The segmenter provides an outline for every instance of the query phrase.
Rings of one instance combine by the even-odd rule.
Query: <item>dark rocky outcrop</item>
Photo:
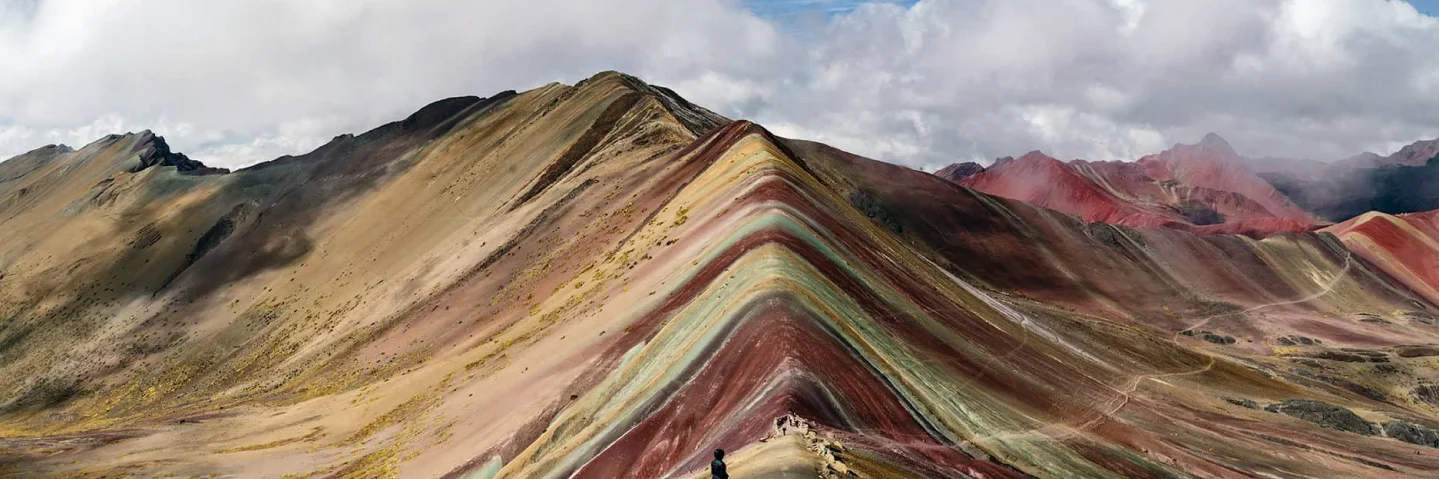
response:
[[[1285,346],[1310,345],[1322,344],[1322,341],[1302,336],[1286,336],[1284,337],[1280,337],[1277,341],[1280,345]]]
[[[1236,339],[1231,336],[1222,336],[1205,331],[1201,336],[1205,341],[1216,344],[1225,345],[1231,345],[1236,343]]]
[[[1394,420],[1384,424],[1383,429],[1385,435],[1394,439],[1413,444],[1436,448],[1439,448],[1439,432],[1426,426],[1401,420]]]
[[[223,174],[228,173],[229,169],[208,167],[200,162],[189,158],[182,153],[173,152],[163,137],[155,135],[148,130],[140,133],[141,138],[134,151],[139,157],[140,164],[134,167],[129,171],[136,173],[155,166],[162,166],[173,167],[182,174],[195,175]]]
[[[1349,409],[1315,400],[1303,399],[1291,399],[1278,404],[1269,405],[1266,409],[1271,412],[1276,412],[1317,424],[1326,428],[1364,435],[1376,435],[1375,425],[1366,421]]]
[[[986,169],[977,163],[973,162],[963,162],[951,164],[937,171],[935,175],[951,181],[956,181],[982,172]]]
[[[1403,370],[1398,367],[1392,364],[1383,363],[1377,364],[1373,365],[1375,372],[1385,375],[1398,374]]]
[[[1381,352],[1357,350],[1326,350],[1302,354],[1303,357],[1344,362],[1363,363],[1367,362],[1372,363],[1384,363],[1389,362],[1388,356]]]
[[[1411,393],[1415,401],[1439,407],[1439,385],[1428,384],[1416,386]]]
[[[1394,348],[1396,355],[1405,358],[1413,358],[1439,356],[1439,346],[1427,345],[1407,345],[1405,346],[1399,346]]]
[[[1251,399],[1238,398],[1226,396],[1220,396],[1221,399],[1231,404],[1250,409],[1261,409],[1257,402]]]
[[[1211,331],[1200,331],[1184,330],[1179,334],[1190,337],[1195,337],[1214,344],[1225,345],[1230,345],[1234,344],[1238,341],[1231,336],[1217,334]]]
[[[134,250],[143,250],[157,243],[162,237],[162,233],[155,223],[151,223],[146,225],[136,232],[129,244]]]

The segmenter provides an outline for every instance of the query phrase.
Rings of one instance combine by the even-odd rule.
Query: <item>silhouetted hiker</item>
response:
[[[728,479],[729,477],[726,470],[726,465],[723,460],[724,452],[721,448],[714,451],[714,459],[710,465],[712,479]]]

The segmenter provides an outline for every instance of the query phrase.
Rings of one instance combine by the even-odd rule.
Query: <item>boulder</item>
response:
[[[1375,425],[1366,421],[1349,409],[1315,400],[1301,399],[1291,399],[1279,404],[1272,405],[1265,409],[1277,412],[1317,424],[1323,427],[1343,431],[1364,435],[1376,435]]]
[[[1439,448],[1439,432],[1425,426],[1400,420],[1394,420],[1384,424],[1383,429],[1386,436],[1409,443],[1435,448]]]

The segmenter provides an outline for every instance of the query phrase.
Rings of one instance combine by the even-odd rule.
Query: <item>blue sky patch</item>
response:
[[[848,13],[866,3],[875,3],[879,2],[899,4],[907,7],[915,4],[919,0],[742,0],[743,4],[750,10],[761,16],[781,21],[788,21],[805,14],[814,13],[821,13],[827,16]],[[1439,16],[1439,0],[1407,0],[1422,13],[1432,16]]]
[[[1410,0],[1410,3],[1414,5],[1419,12],[1432,16],[1439,16],[1439,0]]]
[[[848,13],[866,3],[890,3],[908,6],[914,5],[919,0],[743,0],[743,5],[760,16],[783,21],[792,19],[801,15],[812,13],[821,13],[828,16]]]

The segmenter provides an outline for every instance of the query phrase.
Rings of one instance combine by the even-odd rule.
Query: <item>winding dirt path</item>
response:
[[[983,442],[1020,439],[1042,434],[1055,439],[1066,439],[1094,427],[1102,421],[1111,418],[1129,403],[1133,394],[1145,380],[1149,380],[1202,374],[1211,370],[1218,361],[1213,354],[1203,352],[1207,358],[1206,365],[1191,370],[1160,374],[1146,373],[1133,376],[1122,389],[1110,388],[1120,394],[1107,402],[1117,404],[1074,427],[1070,427],[1063,423],[1056,423],[1025,431],[994,434],[970,438],[969,442]],[[1247,314],[1274,307],[1298,304],[1312,301],[1329,294],[1352,269],[1353,256],[1351,252],[1345,256],[1344,265],[1321,290],[1297,299],[1268,303],[1254,306],[1236,313],[1219,313],[1200,318],[1194,323],[1176,332],[1168,341],[1181,348],[1180,339],[1183,332],[1202,327],[1216,318],[1239,314]],[[987,294],[974,288],[946,271],[947,275],[973,294],[988,298]],[[1003,359],[1015,353],[1027,343],[1028,334],[1017,348],[995,359]],[[1024,319],[1020,324],[1028,332],[1028,317],[1021,314]],[[987,372],[987,366],[980,374]]]

